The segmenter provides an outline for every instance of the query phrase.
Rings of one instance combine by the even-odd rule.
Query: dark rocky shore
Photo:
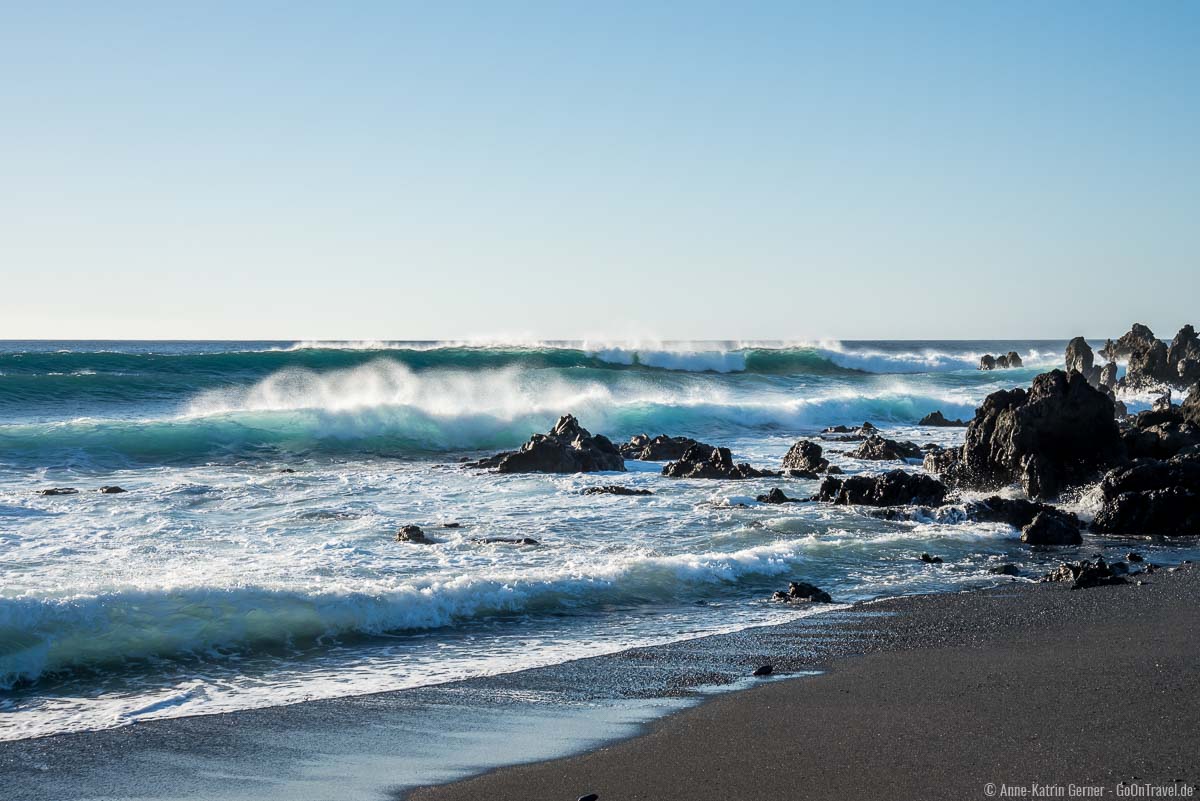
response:
[[[97,774],[109,777],[105,798],[200,796],[218,799],[247,797],[241,784],[211,778],[273,766],[288,777],[278,794],[268,781],[251,798],[339,797],[405,796],[409,788],[468,771],[556,756],[544,742],[528,753],[454,760],[412,741],[412,722],[450,687],[467,687],[490,709],[493,693],[560,693],[569,698],[694,698],[697,687],[830,667],[820,679],[780,683],[725,697],[677,715],[636,740],[569,760],[503,770],[456,785],[415,792],[413,799],[494,798],[712,798],[847,797],[978,798],[985,783],[1194,781],[1200,744],[1198,575],[1189,565],[1176,573],[1145,562],[1133,549],[1149,538],[1195,538],[1200,530],[1200,343],[1189,325],[1167,346],[1142,325],[1102,349],[1103,367],[1082,336],[1068,343],[1061,368],[988,396],[968,421],[930,413],[922,425],[965,428],[962,446],[942,447],[890,439],[875,425],[840,426],[796,440],[779,464],[750,465],[726,447],[668,434],[639,434],[620,446],[565,413],[546,434],[533,434],[523,447],[463,464],[463,468],[510,473],[624,473],[627,459],[660,462],[666,479],[715,481],[772,479],[748,504],[831,504],[884,519],[1003,523],[1014,527],[1029,554],[1059,554],[1042,584],[1016,583],[989,591],[895,599],[785,624],[442,687],[200,718],[155,722],[109,731],[0,744],[0,775],[15,798],[93,797]],[[838,601],[797,571],[762,601],[816,610]],[[1149,390],[1163,393],[1152,409],[1130,416],[1118,395]],[[652,490],[610,483],[578,490],[578,495],[645,496]],[[407,547],[442,545],[416,524],[390,535]],[[528,537],[477,537],[477,545],[545,547]],[[985,358],[980,369],[1014,369],[1022,363],[1015,353]],[[1086,492],[1098,500],[1095,516],[1064,509]],[[327,762],[330,752],[342,758],[315,780],[301,766]],[[404,766],[410,752],[439,767],[414,772]],[[953,567],[937,554],[913,554],[923,565]],[[1010,563],[991,570],[1004,583],[1018,572]],[[820,481],[800,495],[790,481]],[[1171,392],[1191,386],[1185,401],[1175,404]],[[448,714],[441,736],[461,722]],[[1083,553],[1104,540],[1106,554]],[[242,752],[221,741],[234,733]],[[42,490],[44,494],[76,494],[62,487]]]

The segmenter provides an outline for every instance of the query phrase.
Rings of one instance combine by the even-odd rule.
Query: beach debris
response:
[[[504,452],[474,462],[466,463],[468,467],[494,469],[501,473],[567,473],[609,471],[625,471],[624,460],[617,448],[606,436],[592,434],[582,427],[573,415],[561,416],[548,434],[534,434],[519,450]]]
[[[1055,370],[1035,377],[1029,390],[1018,388],[990,393],[967,428],[964,444],[956,457],[951,450],[926,458],[926,469],[938,473],[951,486],[980,489],[1001,487],[1019,481],[1030,498],[1044,499],[1056,496],[1062,488],[1091,481],[1102,471],[1119,463],[1125,455],[1111,396],[1092,387],[1081,374]]]
[[[126,493],[126,490],[119,486],[113,485],[107,485],[99,488],[98,492],[104,494],[113,494]]]
[[[767,493],[756,496],[756,500],[761,503],[772,504],[778,504],[800,502],[800,499],[788,497],[781,488],[773,488]]]
[[[735,464],[729,449],[722,447],[707,449],[706,446],[698,445],[689,448],[678,461],[672,461],[663,468],[662,475],[675,478],[738,479],[773,477],[780,475],[776,472],[755,469],[746,463]]]
[[[801,474],[811,474],[814,478],[816,473],[824,472],[829,466],[829,461],[822,456],[823,451],[821,445],[808,440],[800,440],[793,444],[783,459],[782,464],[783,469],[792,475]]]
[[[1102,557],[1093,562],[1085,560],[1076,563],[1065,562],[1041,578],[1045,582],[1071,582],[1071,590],[1127,583],[1125,577],[1128,573],[1128,566],[1121,562],[1108,565]]]
[[[772,600],[790,603],[832,603],[832,598],[827,592],[812,584],[800,581],[794,581],[789,583],[788,591],[776,591],[772,596]]]
[[[947,492],[945,485],[931,476],[897,469],[876,476],[856,475],[845,478],[825,477],[819,488],[817,499],[839,505],[893,506],[914,504],[932,506],[941,505]]]
[[[78,493],[77,488],[63,487],[52,487],[36,491],[36,494],[43,496],[56,496],[73,495]]]
[[[526,537],[518,538],[491,537],[485,538],[472,538],[471,542],[477,544],[509,544],[529,546],[540,544],[538,540]]]
[[[770,664],[764,664],[754,669],[751,676],[759,677],[772,675],[773,671],[773,666]]]
[[[1082,543],[1078,517],[1055,509],[1039,511],[1030,523],[1022,528],[1021,541],[1031,545],[1077,545]]]
[[[966,427],[968,423],[960,419],[951,420],[945,417],[941,410],[935,410],[922,418],[918,424],[922,426],[943,427]]]
[[[679,460],[688,449],[695,446],[711,451],[714,447],[688,437],[660,435],[652,438],[643,433],[631,437],[630,441],[619,446],[620,453],[624,458],[645,461],[666,461]]]
[[[849,452],[849,456],[856,459],[880,461],[889,460],[903,460],[909,458],[922,458],[923,452],[919,446],[911,442],[888,439],[878,435],[871,435],[865,439],[858,448]]]
[[[605,494],[625,496],[646,496],[655,494],[651,490],[645,489],[640,489],[619,485],[603,485],[588,487],[582,490],[580,494],[587,495],[592,495]]]
[[[1006,563],[1001,565],[989,568],[989,573],[999,575],[1016,576],[1020,575],[1020,572],[1016,565],[1011,563]]]
[[[927,564],[942,564],[944,560],[940,557],[931,555],[927,553],[922,553],[919,558],[920,561]]]
[[[404,525],[397,533],[396,540],[402,542],[407,542],[419,544],[431,544],[433,541],[428,538],[420,527],[416,525]]]

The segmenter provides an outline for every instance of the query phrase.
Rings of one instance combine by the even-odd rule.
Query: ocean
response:
[[[988,569],[1012,561],[1028,576],[1062,558],[1091,553],[1102,543],[1086,535],[1084,548],[1037,553],[1010,527],[943,516],[888,522],[847,507],[757,504],[753,496],[777,486],[795,498],[811,496],[818,482],[792,478],[727,481],[665,479],[661,463],[627,461],[628,474],[500,475],[463,468],[461,461],[516,446],[570,412],[589,430],[622,441],[637,433],[683,435],[730,447],[738,460],[776,469],[791,444],[828,426],[872,421],[891,437],[947,445],[961,442],[963,428],[920,428],[917,421],[934,410],[967,420],[988,392],[1022,385],[1063,361],[1065,341],[899,342],[0,342],[0,740],[114,727],[149,719],[237,710],[437,684],[785,621],[814,612],[771,603],[770,594],[795,578],[818,584],[840,603],[920,592],[956,591],[1008,581]],[[847,443],[825,442],[826,455],[849,474],[898,466],[853,460]],[[1016,350],[1024,368],[980,372],[979,355]],[[583,488],[612,482],[653,491],[645,497],[583,496]],[[437,542],[429,546],[396,542],[396,531],[415,523]],[[1064,504],[1087,518],[1093,501],[1085,491]],[[538,545],[480,543],[480,539],[529,537]],[[77,495],[41,496],[48,487],[75,487]],[[943,557],[940,566],[919,562],[922,551]],[[1148,407],[1148,398],[1125,398],[1132,411]],[[123,487],[123,494],[98,493],[106,484]],[[1147,542],[1149,555],[1173,547]]]

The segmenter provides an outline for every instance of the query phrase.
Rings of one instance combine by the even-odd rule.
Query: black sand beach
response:
[[[796,799],[811,798],[974,799],[1014,788],[1050,785],[1081,793],[1098,786],[1105,797],[1117,797],[1120,784],[1176,788],[1180,798],[1193,796],[1200,777],[1200,672],[1197,668],[1200,572],[1189,566],[1147,579],[1145,584],[1071,591],[1051,584],[965,594],[904,598],[874,605],[898,614],[869,639],[868,655],[834,660],[826,674],[725,695],[661,721],[645,735],[582,756],[498,771],[462,783],[411,793],[412,801],[494,798],[567,799],[595,792],[602,799]]]
[[[1200,673],[1196,668],[1200,571],[1188,565],[1145,577],[1145,583],[1071,591],[1063,585],[1016,582],[983,591],[901,598],[837,610],[791,623],[434,688],[218,715],[149,722],[119,729],[0,744],[0,775],[6,799],[431,799],[478,798],[572,799],[595,791],[602,799],[793,798],[985,798],[985,785],[1069,784],[1106,786],[1110,798],[1119,782],[1190,786],[1200,780]],[[821,668],[823,675],[764,682],[750,690],[719,693],[696,706],[697,687],[742,681],[763,661],[785,674]],[[420,787],[522,762],[449,785]],[[675,712],[645,728],[642,722]]]

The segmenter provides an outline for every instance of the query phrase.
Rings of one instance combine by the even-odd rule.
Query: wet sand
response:
[[[1174,572],[1160,572],[1137,584],[1072,591],[1061,585],[1029,585],[981,592],[896,599],[872,605],[875,610],[898,613],[865,637],[865,655],[833,659],[822,676],[777,682],[721,696],[655,723],[641,736],[571,758],[498,770],[469,780],[410,793],[410,801],[449,801],[486,798],[561,801],[596,792],[602,801],[697,799],[968,799],[998,797],[1005,789],[1059,784],[1068,798],[1073,786],[1102,788],[1103,797],[1119,797],[1118,783],[1178,787],[1179,797],[1200,797],[1200,716],[1200,570],[1189,564]]]
[[[145,722],[122,728],[0,743],[0,797],[8,801],[58,801],[62,799],[276,799],[326,801],[390,799],[574,799],[591,792],[612,799],[983,798],[986,783],[1099,783],[1114,798],[1116,782],[1200,782],[1200,610],[1200,569],[1191,566],[1150,576],[1145,584],[1072,591],[1061,585],[1015,582],[980,591],[901,598],[833,610],[784,624],[629,651],[505,675],[417,689],[223,714]],[[755,681],[748,674],[765,661],[783,675],[822,669],[822,675]]]

